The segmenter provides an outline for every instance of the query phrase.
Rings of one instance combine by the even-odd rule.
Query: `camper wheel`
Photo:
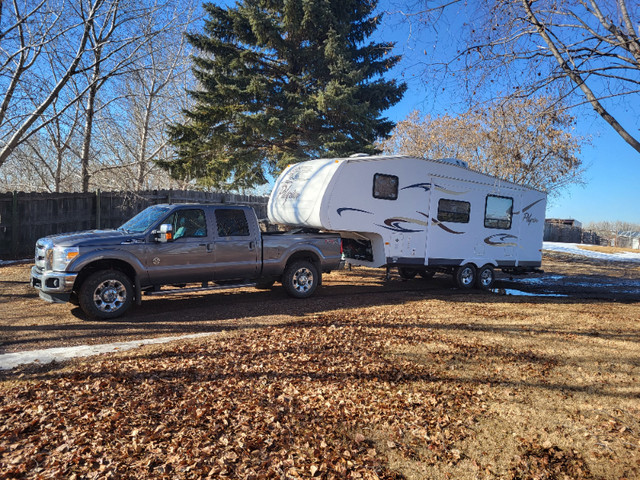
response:
[[[476,270],[473,264],[468,263],[457,268],[455,274],[455,278],[457,286],[462,289],[470,289],[474,286],[476,277]]]
[[[485,290],[491,289],[494,283],[495,279],[495,273],[492,265],[488,264],[479,269],[477,273],[477,288]]]

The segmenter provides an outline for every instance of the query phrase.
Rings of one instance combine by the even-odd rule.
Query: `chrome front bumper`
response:
[[[78,274],[74,273],[43,271],[34,266],[31,270],[31,286],[43,293],[51,295],[52,294],[68,294],[72,292],[74,284]]]

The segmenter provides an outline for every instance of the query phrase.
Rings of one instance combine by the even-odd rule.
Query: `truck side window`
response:
[[[398,189],[399,181],[397,176],[377,173],[374,175],[373,186],[373,197],[381,199],[394,200],[398,199]]]
[[[249,226],[244,211],[240,209],[217,209],[215,212],[218,234],[219,237],[238,236],[250,236]]]
[[[459,223],[468,223],[470,216],[470,203],[465,201],[461,201],[446,199],[440,199],[438,203],[438,209],[437,218],[439,221]]]
[[[507,229],[511,229],[513,206],[513,198],[507,197],[488,195],[486,201],[484,225],[486,228]]]
[[[185,237],[207,237],[207,229],[204,210],[198,209],[184,209],[174,212],[164,223],[170,223],[173,227],[174,235],[174,239]]]

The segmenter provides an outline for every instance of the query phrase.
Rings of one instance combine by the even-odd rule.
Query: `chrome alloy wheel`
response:
[[[483,268],[480,273],[478,280],[482,288],[489,288],[493,285],[494,279],[494,274],[493,269],[489,268]]]
[[[314,283],[314,279],[313,272],[309,269],[305,267],[302,267],[294,272],[292,280],[293,286],[296,291],[300,293],[305,293],[311,289]]]
[[[473,267],[469,266],[464,266],[460,272],[459,277],[460,281],[464,287],[469,287],[473,285],[475,278],[475,274]]]
[[[118,310],[127,301],[127,290],[123,283],[117,280],[106,280],[98,285],[93,294],[93,301],[97,309],[103,312],[113,312]]]

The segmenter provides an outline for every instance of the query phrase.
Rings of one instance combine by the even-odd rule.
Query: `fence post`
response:
[[[12,218],[11,223],[12,227],[11,246],[12,255],[15,260],[18,256],[19,233],[18,210],[18,192],[14,190],[12,196]]]
[[[96,193],[96,229],[100,229],[101,227],[101,190],[97,188]]]

